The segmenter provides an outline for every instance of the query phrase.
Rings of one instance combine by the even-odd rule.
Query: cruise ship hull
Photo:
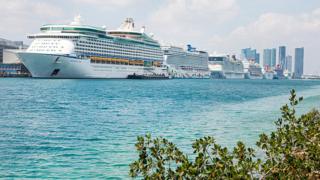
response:
[[[216,71],[212,71],[211,74],[211,78],[216,79],[244,79],[245,77],[244,73],[238,72],[240,73],[232,72],[228,72]]]
[[[187,70],[179,68],[171,67],[170,65],[166,65],[168,66],[168,72],[172,78],[179,79],[209,79],[210,77],[209,71],[205,71],[193,70]]]
[[[225,60],[225,61],[216,62],[216,63],[209,62],[209,66],[208,64],[209,69],[211,72],[211,78],[216,79],[244,79],[245,77],[245,75],[243,71],[243,67],[241,64],[231,63],[229,61]],[[227,69],[229,70],[226,70]]]
[[[105,64],[99,64],[91,63],[89,59],[81,59],[73,57],[60,55],[43,54],[37,53],[22,52],[17,54],[23,63],[31,73],[32,77],[41,78],[128,78],[129,75],[165,74],[166,72],[160,67],[151,67],[137,66],[127,65]]]
[[[262,74],[260,75],[252,75],[248,73],[246,73],[245,76],[246,79],[260,79],[258,80],[263,79],[263,75]]]
[[[180,55],[165,55],[164,57],[164,61],[167,67],[168,67],[168,71],[169,75],[173,78],[180,79],[209,79],[210,77],[210,72],[208,68],[207,62],[207,58],[203,58],[195,56],[189,55],[184,55],[186,56]]]
[[[266,72],[263,77],[264,79],[271,80],[274,78],[274,74],[269,72]]]

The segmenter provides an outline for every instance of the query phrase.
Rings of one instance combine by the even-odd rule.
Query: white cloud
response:
[[[138,2],[142,0],[74,0],[74,3],[78,4],[80,3],[84,3],[90,5],[97,6],[95,7],[108,8],[115,8],[115,6],[118,7],[126,7],[133,4],[140,3]]]
[[[151,15],[149,22],[151,29],[155,30],[157,35],[164,39],[165,41],[174,43],[181,42],[181,43],[196,42],[200,39],[204,39],[210,35],[217,28],[222,24],[226,23],[237,15],[239,9],[235,1],[236,0],[167,0],[162,7],[159,8],[156,12]]]
[[[0,10],[0,25],[1,23],[0,29],[0,33],[2,37],[18,40],[25,39],[24,37],[26,33],[30,33],[38,29],[41,24],[47,23],[51,20],[62,19],[63,14],[63,10],[56,6],[50,3],[41,1],[33,0],[29,1],[25,0],[0,0],[0,5],[1,3]]]

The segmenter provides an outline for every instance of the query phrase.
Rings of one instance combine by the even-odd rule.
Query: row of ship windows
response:
[[[154,54],[138,53],[133,53],[121,52],[113,51],[109,52],[97,51],[92,51],[80,50],[78,49],[75,51],[79,52],[88,53],[92,53],[107,54],[119,54],[123,55],[138,56],[156,57],[162,57],[161,53],[160,55]]]
[[[62,40],[60,39],[41,39],[41,42],[59,42]]]
[[[61,47],[55,46],[35,46],[37,45],[33,46],[32,45],[31,49],[34,48],[44,48],[55,49],[59,48],[63,49],[65,47],[63,46],[59,46]]]
[[[138,59],[142,58],[143,59],[161,60],[163,59],[163,57],[149,56],[135,56],[123,54],[107,54],[92,52],[77,52],[75,53],[82,54],[86,54],[90,56],[103,56],[101,57],[113,56],[128,57]]]
[[[144,50],[157,51],[161,50],[159,48],[157,49],[158,48],[153,48],[146,46],[130,46],[120,45],[116,45],[112,43],[104,44],[88,43],[84,43],[80,42],[75,44],[78,46],[90,47],[99,48],[107,48],[105,47],[114,48],[118,48],[125,49],[123,48],[130,49],[139,49]]]
[[[62,39],[78,39],[81,37],[77,36],[59,36],[45,35],[41,35],[37,36],[34,37],[38,38],[45,38],[43,39],[47,38],[51,38],[48,40],[55,39],[59,40]]]
[[[98,45],[105,45],[103,46],[110,44],[115,45],[113,46],[124,47],[150,47],[156,49],[159,47],[150,46],[145,44],[125,43],[118,43],[111,40],[102,40],[90,39],[86,39],[89,41],[83,40],[79,40],[79,43],[91,44]]]
[[[89,38],[87,39],[88,41],[81,40],[84,37],[79,38],[81,37],[77,36],[57,36],[44,35],[40,36],[37,36],[37,38],[44,38],[43,40],[47,40],[45,38],[52,38],[52,39],[48,39],[48,41],[52,41],[53,38],[58,40],[63,39],[72,39],[74,41],[78,40],[79,41],[79,42],[83,43],[87,43],[96,44],[100,43],[101,45],[105,45],[106,43],[110,43],[112,44],[120,47],[127,46],[144,47],[149,45],[134,44],[134,42],[130,43],[123,44],[121,43],[116,43],[112,40],[106,39],[95,39]],[[157,45],[156,47],[153,48],[157,48]],[[79,40],[78,39],[81,39]]]
[[[115,49],[113,48],[122,49],[127,49],[138,50],[136,49],[141,50],[156,51],[160,51],[160,49],[152,49],[145,47],[121,47],[115,46],[111,44],[112,45],[102,45],[100,46],[96,45],[92,45],[82,44],[78,43],[78,44],[75,45],[78,46],[86,47],[101,48],[110,48]]]
[[[77,46],[74,48],[79,49],[90,49],[94,50],[111,51],[118,51],[135,52],[145,52],[155,54],[162,54],[164,53],[160,50],[156,50],[144,49],[126,49],[122,48],[106,47],[102,47],[86,46]]]
[[[62,50],[60,49],[43,49],[31,48],[30,51],[35,51],[42,52],[40,51],[45,52],[62,52]]]
[[[158,56],[162,56],[164,55],[160,52],[153,53],[153,52],[137,51],[130,51],[118,50],[112,49],[114,50],[101,50],[97,49],[81,48],[77,48],[75,49],[79,51],[94,52],[109,53],[113,53],[130,54],[134,55],[138,54],[149,55]]]
[[[113,64],[124,65],[139,66],[145,66],[142,64],[132,64],[124,62],[115,62],[109,61],[111,62],[106,61],[92,60],[91,59],[91,63],[102,64]]]
[[[75,45],[82,45],[87,46],[87,44],[92,45],[97,45],[95,46],[88,46],[90,47],[94,47],[96,48],[100,46],[103,47],[114,47],[123,48],[127,47],[130,48],[135,47],[133,48],[141,49],[146,50],[144,49],[156,50],[154,51],[158,50],[158,48],[150,46],[148,46],[144,45],[144,46],[136,44],[124,44],[116,43],[110,40],[104,40],[106,41],[98,40],[91,40],[94,42],[89,41],[79,40],[77,44]],[[37,42],[34,44],[48,44],[56,42],[58,42],[62,39],[41,39],[41,42]],[[74,39],[72,40],[76,43],[77,42],[76,39]],[[101,43],[96,43],[99,42]]]
[[[31,45],[35,46],[57,46],[60,44],[58,43],[35,43]]]
[[[187,53],[189,54],[185,53],[175,53],[177,54],[169,53],[165,53],[165,55],[178,56],[184,55],[185,56],[189,56],[200,57],[206,59],[208,58],[208,56],[206,53],[205,55],[199,54],[193,54]]]

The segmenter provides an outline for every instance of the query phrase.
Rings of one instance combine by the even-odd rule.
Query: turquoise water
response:
[[[253,145],[257,139],[257,135],[262,132],[268,132],[274,128],[273,122],[280,114],[279,107],[287,101],[290,89],[295,88],[305,99],[303,106],[298,107],[300,113],[306,112],[310,107],[320,107],[320,81],[216,80],[163,80],[157,81],[147,80],[66,80],[30,79],[0,79],[0,178],[21,178],[90,179],[95,178],[126,179],[128,172],[128,164],[137,158],[134,146],[136,136],[145,134],[149,132],[154,136],[164,136],[174,142],[186,152],[191,153],[191,142],[196,138],[206,135],[215,136],[219,143],[229,147],[233,146],[237,140],[243,140],[249,145]]]

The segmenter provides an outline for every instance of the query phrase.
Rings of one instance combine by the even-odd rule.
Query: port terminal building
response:
[[[28,46],[24,45],[22,41],[12,41],[1,38],[0,39],[0,77],[7,77],[26,76],[30,76],[30,74],[26,67],[22,64],[18,57],[17,58],[16,52],[20,50],[26,49],[27,47]]]

